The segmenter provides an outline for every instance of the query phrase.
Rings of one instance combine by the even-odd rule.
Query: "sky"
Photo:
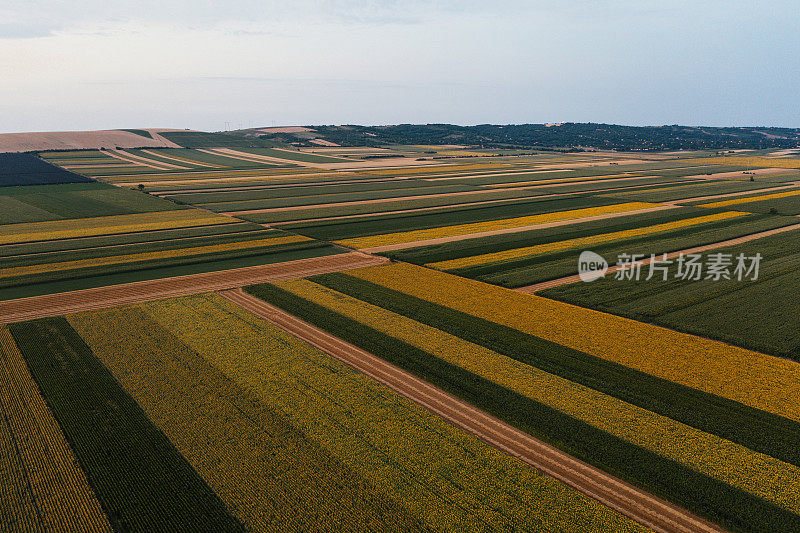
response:
[[[151,127],[189,128],[209,131],[277,125],[429,123],[480,124],[598,122],[633,125],[800,126],[800,11],[798,1],[688,0],[459,1],[241,0],[141,0],[126,3],[103,0],[5,0],[0,6],[0,132],[78,130]]]

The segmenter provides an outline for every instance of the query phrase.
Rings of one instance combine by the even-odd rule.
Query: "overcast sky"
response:
[[[0,4],[0,132],[150,127],[192,128],[215,131],[227,128],[296,124],[483,123],[602,122],[638,125],[764,125],[800,127],[800,17],[797,0],[677,0],[471,1],[227,0],[172,0],[121,2],[102,0],[7,0]]]

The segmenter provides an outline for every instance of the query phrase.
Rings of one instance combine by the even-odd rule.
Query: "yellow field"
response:
[[[698,205],[698,207],[713,208],[722,207],[744,203],[775,199],[800,195],[800,190],[791,191],[757,196],[752,196],[703,204]]]
[[[60,428],[44,400],[7,328],[0,325],[0,414],[0,474],[0,529],[11,531],[88,531],[111,532],[112,528]]]
[[[781,168],[800,169],[800,159],[792,159],[757,157],[739,157],[733,156],[731,157],[723,157],[701,158],[692,160],[693,163],[704,164],[731,165],[737,165],[761,168]]]
[[[157,425],[170,437],[216,491],[249,526],[271,523],[275,530],[312,530],[302,524],[304,512],[330,531],[380,529],[411,531],[419,529],[470,531],[475,530],[644,531],[628,519],[458,429],[379,384],[216,295],[203,295],[148,303],[138,307],[149,316],[147,321],[128,313],[111,317],[112,310],[70,316],[70,321],[126,384]],[[148,334],[124,331],[120,340],[107,333],[145,322]],[[222,393],[211,369],[228,381]],[[152,329],[153,321],[170,331],[174,338]],[[248,391],[248,397],[234,398],[227,390]],[[379,521],[374,522],[375,505],[381,505]],[[181,361],[171,362],[170,353],[178,353]],[[283,429],[272,421],[279,416]],[[177,339],[185,348],[174,347]]]
[[[188,180],[190,181],[237,177],[257,177],[268,176],[276,174],[298,174],[313,173],[314,169],[305,169],[290,167],[285,168],[241,170],[204,171],[198,172],[178,172],[163,174],[156,173],[140,174],[118,174],[107,176],[103,176],[103,180],[109,183],[122,185],[127,184],[134,185],[140,183],[146,183],[150,181],[181,181]]]
[[[475,170],[500,169],[513,166],[505,163],[475,163],[473,164],[451,165],[423,165],[418,167],[404,168],[394,168],[382,170],[371,170],[363,171],[364,174],[380,176],[389,176],[415,174],[435,174],[457,172]]]
[[[399,339],[471,372],[537,401],[551,406],[568,415],[705,474],[774,502],[795,512],[800,511],[798,492],[800,468],[675,421],[543,371],[408,318],[369,304],[306,280],[294,280],[274,283],[282,288]]]
[[[738,217],[747,214],[742,212],[729,211],[712,215],[697,217],[644,227],[578,238],[532,246],[517,248],[499,252],[490,253],[432,263],[425,265],[440,270],[447,270],[534,255],[583,246],[640,236],[722,220]]]
[[[338,241],[342,245],[358,249],[439,238],[512,228],[529,226],[564,220],[582,218],[614,213],[619,213],[655,207],[660,204],[640,202],[629,202],[620,204],[588,208],[577,209],[490,221],[481,222],[402,232],[354,238]]]
[[[483,152],[464,150],[446,150],[442,151],[437,151],[437,155],[449,156],[456,157],[487,157],[496,156],[498,152]]]
[[[499,287],[404,263],[353,270],[348,274],[480,317],[650,374],[796,420],[800,420],[800,363],[751,351],[715,341],[560,302]]]
[[[148,261],[171,258],[258,248],[268,246],[308,241],[313,240],[307,237],[290,235],[286,236],[203,246],[190,247],[159,251],[86,259],[0,269],[0,279],[35,274],[101,266],[115,265],[141,261]]]
[[[612,175],[591,176],[537,180],[517,182],[512,181],[510,182],[498,183],[483,185],[483,187],[490,188],[499,188],[513,186],[540,185],[555,183],[574,182],[597,180],[609,179],[625,177],[647,178],[651,178],[656,176],[636,176],[629,174],[610,174]]]
[[[181,209],[179,210],[136,214],[118,215],[66,220],[0,225],[0,245],[27,242],[114,234],[176,228],[223,224],[237,222],[237,220],[195,209]]]

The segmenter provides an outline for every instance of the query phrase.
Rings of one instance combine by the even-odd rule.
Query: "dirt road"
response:
[[[265,265],[138,282],[4,301],[0,301],[0,323],[10,323],[95,309],[131,304],[164,298],[232,288],[258,283],[303,277],[318,274],[340,271],[386,263],[386,259],[355,252]]]
[[[661,204],[641,209],[608,213],[588,217],[564,219],[551,222],[471,233],[462,234],[443,237],[363,248],[360,251],[367,253],[376,253],[444,243],[490,236],[534,230],[615,218],[623,216],[640,214],[677,208],[680,206],[667,204]]]
[[[723,531],[716,526],[676,506],[655,497],[518,430],[468,403],[367,352],[301,320],[239,289],[219,293],[249,311],[329,354],[360,372],[380,382],[457,426],[606,505],[659,532],[700,532]]]

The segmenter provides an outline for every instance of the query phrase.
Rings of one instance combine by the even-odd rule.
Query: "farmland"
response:
[[[800,406],[800,340],[794,275],[800,256],[800,167],[796,158],[767,150],[723,156],[712,152],[559,152],[418,142],[374,147],[337,147],[318,142],[330,128],[203,133],[187,130],[123,130],[143,142],[34,152],[0,161],[0,468],[5,476],[0,504],[0,530],[197,531],[774,531],[800,531]],[[624,278],[625,254],[674,262],[682,252],[760,257],[757,279]],[[580,283],[578,256],[589,249],[608,261],[605,279]]]

